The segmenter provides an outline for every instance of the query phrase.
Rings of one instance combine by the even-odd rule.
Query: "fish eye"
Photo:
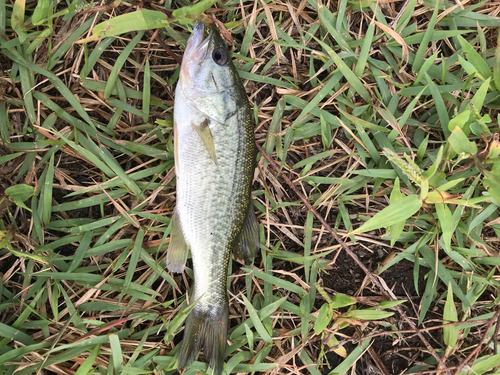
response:
[[[213,55],[213,59],[215,62],[217,64],[221,66],[225,65],[228,61],[229,59],[228,52],[223,48],[218,48],[214,50]]]

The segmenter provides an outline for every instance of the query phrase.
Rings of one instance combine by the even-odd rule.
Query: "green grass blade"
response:
[[[348,372],[348,371],[361,356],[364,352],[369,346],[371,342],[371,339],[364,339],[348,356],[348,357],[343,360],[342,363],[337,366],[331,371],[328,373],[329,375],[344,374]]]
[[[84,234],[84,235],[76,252],[73,260],[68,270],[69,274],[70,273],[77,269],[83,259],[85,258],[87,250],[89,249],[90,244],[93,237],[93,232],[89,231]]]
[[[125,47],[116,60],[105,87],[104,94],[105,99],[109,99],[112,90],[118,78],[118,75],[133,49],[141,39],[145,32],[141,31],[132,39],[130,43]],[[116,18],[113,19],[116,20]]]
[[[413,72],[418,72],[422,66],[424,57],[428,50],[428,45],[431,39],[432,34],[434,33],[434,28],[436,24],[439,8],[438,4],[438,0],[435,1],[434,10],[430,19],[422,40],[419,46],[413,62],[412,68]]]
[[[44,186],[42,192],[43,197],[43,201],[42,222],[47,226],[50,222],[52,207],[52,192],[54,173],[54,156],[52,153],[45,178]]]
[[[372,230],[390,226],[398,223],[404,221],[420,210],[422,203],[421,199],[416,195],[409,195],[400,199],[397,203],[389,205],[360,227],[351,232],[353,234],[367,232]]]
[[[108,336],[109,340],[111,351],[113,362],[113,366],[117,374],[118,374],[122,373],[123,359],[123,355],[120,343],[119,338],[116,334],[111,334]]]
[[[125,290],[129,288],[131,282],[134,275],[136,271],[137,264],[139,259],[142,248],[142,244],[144,239],[144,231],[142,228],[138,231],[131,254],[128,268],[127,273],[125,277],[124,288]]]
[[[150,112],[150,99],[151,95],[150,78],[151,77],[149,59],[146,59],[145,68],[144,66],[143,93],[143,102],[142,104],[143,112],[145,115],[143,119],[146,123],[148,120]]]
[[[75,374],[76,375],[87,375],[90,371],[96,360],[97,356],[98,356],[101,345],[96,345],[90,352],[87,358],[79,367]]]
[[[253,306],[247,298],[242,294],[240,294],[242,297],[249,313],[251,319],[257,331],[263,340],[269,343],[272,343],[272,339],[268,332],[266,330],[259,317],[258,316],[257,312]]]

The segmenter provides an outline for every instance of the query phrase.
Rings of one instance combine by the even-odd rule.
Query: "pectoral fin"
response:
[[[259,240],[259,228],[252,203],[250,206],[245,219],[240,236],[239,242],[237,246],[234,250],[234,257],[240,260],[244,260],[245,264],[247,265],[251,264],[255,256],[255,251],[260,247]]]
[[[205,119],[202,123],[198,125],[192,124],[193,129],[195,130],[201,139],[210,156],[216,165],[218,165],[215,147],[214,142],[210,128],[208,119]]]
[[[184,270],[188,255],[189,250],[189,246],[184,237],[179,217],[176,209],[174,212],[172,219],[172,226],[170,236],[170,241],[168,250],[167,255],[167,269],[172,272],[178,273],[182,273]]]

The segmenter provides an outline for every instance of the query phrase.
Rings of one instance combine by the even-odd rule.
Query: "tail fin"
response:
[[[226,349],[228,325],[228,305],[225,303],[218,306],[209,306],[197,305],[189,314],[186,320],[185,327],[184,336],[178,363],[178,368],[180,369],[185,367],[195,360],[200,350],[203,349],[206,360],[216,375],[222,374]]]

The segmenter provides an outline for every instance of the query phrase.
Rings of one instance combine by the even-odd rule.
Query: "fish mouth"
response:
[[[205,25],[198,20],[193,29],[193,31],[187,43],[186,49],[184,53],[184,58],[186,61],[186,63],[192,63],[199,62],[204,60],[210,48],[209,47],[213,39],[215,34],[213,26],[210,27],[209,35],[205,38]]]

